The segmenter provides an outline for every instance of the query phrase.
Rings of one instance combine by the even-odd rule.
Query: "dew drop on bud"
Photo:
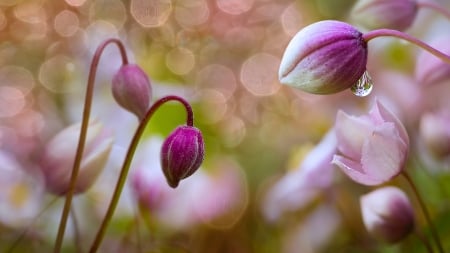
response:
[[[365,71],[361,77],[351,88],[352,93],[355,95],[359,97],[364,97],[370,94],[373,88],[373,82],[367,71]]]

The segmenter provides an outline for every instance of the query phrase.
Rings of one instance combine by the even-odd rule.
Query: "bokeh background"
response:
[[[413,140],[420,116],[418,102],[425,92],[413,82],[417,55],[420,49],[395,39],[377,39],[369,43],[369,71],[374,81],[374,90],[370,96],[363,98],[354,96],[350,91],[328,96],[311,95],[278,83],[278,67],[287,43],[303,27],[313,22],[325,19],[346,20],[354,1],[312,0],[62,0],[0,0],[0,144],[4,176],[0,176],[0,250],[15,252],[47,252],[52,250],[63,202],[62,198],[47,194],[38,169],[40,154],[47,140],[64,127],[80,121],[90,63],[97,46],[107,38],[120,38],[126,46],[130,61],[140,65],[151,78],[154,99],[169,94],[181,95],[193,104],[195,116],[195,125],[202,130],[206,144],[206,156],[202,168],[194,176],[183,181],[177,190],[168,189],[163,178],[156,172],[145,174],[141,193],[132,178],[140,178],[138,169],[159,170],[159,146],[163,138],[185,120],[185,113],[179,104],[167,104],[157,112],[149,125],[137,155],[118,209],[101,248],[102,252],[287,252],[424,252],[423,245],[413,235],[397,245],[386,245],[370,237],[362,225],[359,208],[359,196],[371,189],[353,183],[336,170],[333,186],[324,190],[296,188],[295,177],[291,180],[282,201],[267,204],[266,197],[276,183],[290,172],[298,170],[304,157],[311,151],[334,124],[336,112],[340,109],[352,114],[364,114],[376,98],[383,100],[397,113],[409,130]],[[87,250],[100,223],[112,192],[125,150],[137,125],[136,118],[118,106],[112,98],[110,82],[122,62],[118,50],[111,45],[105,51],[98,69],[92,114],[114,134],[116,141],[107,166],[96,184],[87,192],[75,198],[74,207],[65,240],[64,252],[83,252]],[[427,199],[442,238],[450,238],[448,163],[441,163],[432,170],[423,169],[413,149],[411,157],[414,176]],[[428,10],[423,10],[407,32],[426,41],[449,30],[450,22]],[[445,104],[448,83],[426,91],[435,103]],[[158,200],[147,204],[144,194],[157,194]],[[418,210],[419,227],[425,224]],[[10,168],[19,168],[20,173],[9,173]],[[450,2],[442,0],[441,4],[450,9]],[[403,180],[394,180],[393,184],[404,185]],[[152,184],[157,190],[147,189]]]

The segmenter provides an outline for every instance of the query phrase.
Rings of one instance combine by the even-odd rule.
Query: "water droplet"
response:
[[[366,70],[361,77],[351,88],[352,93],[359,97],[364,97],[370,94],[373,88],[373,82],[370,76]]]

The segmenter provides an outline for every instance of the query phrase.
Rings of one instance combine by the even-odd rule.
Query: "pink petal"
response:
[[[403,168],[407,153],[407,147],[403,141],[399,136],[393,123],[385,123],[373,132],[369,139],[363,145],[361,162],[364,172],[372,177],[377,179],[382,182],[385,182],[391,179],[400,173]]]
[[[377,100],[376,101],[376,102],[373,109],[372,108],[373,112],[371,111],[370,115],[376,114],[381,118],[383,122],[392,122],[394,123],[400,137],[407,146],[409,145],[409,138],[406,130],[404,126],[401,122],[396,116]]]
[[[355,160],[359,160],[361,156],[361,151],[364,141],[371,133],[373,129],[373,125],[368,118],[362,117],[357,117],[351,116],[342,111],[338,111],[335,126],[336,136],[338,143],[338,150],[346,156]]]
[[[336,165],[348,176],[353,180],[358,183],[369,186],[381,184],[384,181],[381,181],[377,178],[370,176],[372,175],[366,174],[364,173],[362,167],[360,163],[338,155],[335,155],[333,158],[332,163]]]

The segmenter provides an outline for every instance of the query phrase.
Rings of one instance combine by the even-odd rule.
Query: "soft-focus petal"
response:
[[[383,183],[383,181],[378,178],[376,178],[371,175],[366,173],[363,170],[361,163],[358,161],[354,161],[339,155],[335,155],[333,158],[332,163],[339,167],[343,172],[353,180],[361,184],[368,185],[377,185]]]
[[[383,182],[387,182],[401,172],[404,166],[405,160],[407,155],[406,151],[406,147],[402,140],[398,136],[395,128],[393,124],[386,123],[378,128],[376,129],[363,146],[361,162],[364,173]]]
[[[404,126],[399,119],[382,104],[381,104],[379,100],[376,100],[375,104],[370,113],[371,118],[380,120],[376,124],[380,124],[384,122],[391,122],[395,124],[395,128],[403,142],[406,144],[404,145],[409,145],[409,138],[406,130]]]
[[[342,111],[338,111],[335,125],[337,141],[338,141],[338,150],[344,154],[348,157],[354,159],[359,159],[361,155],[361,150],[364,142],[371,133],[373,128],[371,122],[364,118],[359,117],[351,116]]]

